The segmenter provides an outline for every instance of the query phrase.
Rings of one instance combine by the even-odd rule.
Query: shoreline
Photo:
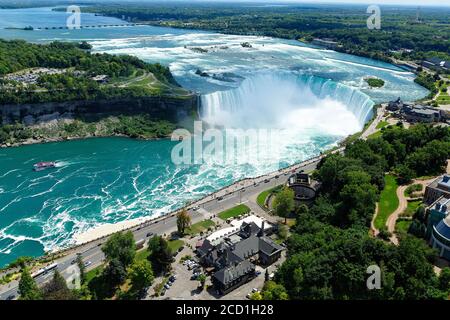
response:
[[[0,149],[16,148],[24,146],[28,146],[35,145],[51,143],[76,141],[100,138],[124,138],[136,140],[147,141],[155,141],[169,139],[172,137],[169,135],[165,137],[146,138],[138,137],[133,137],[123,134],[113,134],[111,135],[95,135],[77,136],[63,137],[51,138],[33,139],[29,139],[19,142],[11,144],[10,143],[4,144],[0,144]]]
[[[338,153],[344,150],[347,137],[343,137],[327,150],[322,151],[319,155],[293,164],[284,168],[255,177],[241,179],[214,192],[207,194],[201,198],[194,200],[175,210],[158,216],[146,216],[114,223],[110,223],[100,224],[85,231],[72,236],[73,242],[63,247],[56,247],[47,252],[43,255],[35,258],[36,262],[51,256],[64,256],[77,249],[96,241],[100,241],[120,231],[130,231],[144,227],[149,224],[157,223],[174,216],[183,208],[190,209],[208,202],[217,198],[217,197],[232,194],[255,183],[261,183],[266,179],[271,179],[278,175],[287,174],[303,166],[317,162],[330,154]],[[368,123],[374,123],[377,119],[377,109],[374,107],[374,115],[358,133],[362,136],[369,128]]]
[[[286,167],[259,176],[244,178],[213,192],[206,195],[199,199],[193,200],[189,203],[179,208],[167,213],[156,216],[146,216],[128,220],[121,221],[114,223],[106,223],[95,226],[73,236],[74,245],[63,248],[56,249],[55,252],[68,251],[75,249],[75,248],[109,236],[117,232],[130,230],[149,223],[156,223],[177,214],[180,210],[184,209],[188,210],[221,196],[234,193],[255,183],[260,183],[267,179],[271,179],[277,175],[286,174],[303,166],[319,161],[330,154],[340,153],[345,148],[346,139],[350,136],[347,136],[336,142],[336,146],[332,146],[327,150],[322,151],[319,155],[313,157],[293,164]],[[363,137],[366,132],[370,130],[371,126],[379,120],[378,108],[374,106],[372,119],[368,120],[362,130],[356,133]]]

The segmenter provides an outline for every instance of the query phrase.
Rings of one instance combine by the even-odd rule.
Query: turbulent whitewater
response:
[[[414,82],[414,74],[386,63],[318,48],[296,41],[253,36],[227,35],[201,31],[141,26],[101,28],[85,28],[77,30],[53,29],[34,31],[5,28],[48,25],[54,27],[65,26],[67,17],[65,12],[52,11],[50,7],[11,10],[0,10],[0,38],[21,39],[39,43],[57,40],[72,41],[89,41],[95,53],[130,54],[149,62],[158,62],[169,66],[179,84],[202,95],[199,112],[203,121],[219,128],[273,129],[278,152],[269,154],[261,160],[225,165],[211,161],[196,165],[176,166],[171,160],[171,151],[177,143],[168,140],[142,141],[120,138],[93,139],[0,149],[0,267],[20,256],[35,256],[72,244],[75,236],[101,224],[119,222],[145,216],[157,217],[178,208],[188,201],[199,198],[243,178],[261,175],[312,157],[334,146],[348,135],[360,130],[371,115],[373,104],[401,97],[408,101],[422,98],[429,93]],[[118,24],[119,20],[82,13],[82,24]],[[31,165],[41,161],[56,161],[59,166],[53,170],[34,172]],[[246,150],[231,150],[241,155],[245,152],[255,154],[267,148],[268,141],[262,139]],[[365,80],[368,76],[385,80],[384,88],[370,89]],[[252,48],[243,48],[242,42],[251,42]],[[208,76],[199,76],[198,69]]]
[[[216,92],[202,96],[199,112],[203,120],[211,124],[227,127],[245,128],[249,127],[272,128],[281,128],[294,131],[318,128],[323,132],[338,135],[348,135],[360,130],[371,116],[374,103],[369,96],[351,87],[330,80],[315,76],[301,75],[294,73],[283,73],[279,74],[262,74],[248,78],[236,89]]]

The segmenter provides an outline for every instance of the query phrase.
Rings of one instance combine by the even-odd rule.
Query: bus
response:
[[[57,263],[53,263],[49,265],[40,269],[34,273],[32,275],[33,278],[35,278],[47,273],[57,268]]]

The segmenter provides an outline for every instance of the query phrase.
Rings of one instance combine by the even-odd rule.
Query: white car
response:
[[[85,268],[86,267],[88,267],[93,263],[91,261],[88,261],[84,263]]]

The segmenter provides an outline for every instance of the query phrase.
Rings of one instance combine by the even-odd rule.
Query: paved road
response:
[[[267,189],[286,183],[289,176],[293,171],[303,170],[307,172],[315,169],[321,158],[322,157],[318,157],[313,160],[306,161],[302,164],[257,178],[245,180],[205,198],[191,205],[188,211],[191,214],[193,223],[199,222],[236,205],[236,204],[248,202],[252,197],[254,200],[256,195]],[[57,270],[67,279],[72,274],[71,269],[72,263],[76,258],[77,254],[81,254],[84,262],[92,262],[86,270],[90,270],[102,264],[104,257],[101,246],[106,239],[100,239],[74,249],[67,255],[55,261],[57,264]],[[148,222],[131,230],[133,233],[136,241],[148,238],[148,234],[152,233],[160,235],[168,235],[177,230],[176,223],[176,216],[172,215],[164,218]],[[13,281],[8,284],[0,287],[0,300],[4,300],[13,296],[17,298],[18,281]],[[38,284],[43,284],[49,281],[52,277],[53,271],[35,278]],[[343,149],[338,149],[333,152],[339,152]],[[193,209],[198,206],[199,208]]]

